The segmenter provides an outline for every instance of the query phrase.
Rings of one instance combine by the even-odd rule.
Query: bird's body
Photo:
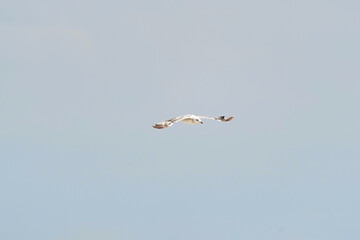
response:
[[[215,117],[197,116],[192,114],[189,114],[185,115],[173,118],[153,125],[154,128],[161,129],[169,127],[173,124],[180,121],[189,124],[203,124],[203,122],[201,120],[201,118],[216,120],[218,121],[225,122],[232,120],[234,117],[225,118],[225,116]]]
[[[180,121],[188,124],[196,124],[201,123],[202,125],[203,121],[202,123],[201,119],[194,115],[188,114],[189,115],[184,115]]]
[[[182,120],[181,121],[188,124],[196,124],[199,122],[195,122],[197,121],[191,118],[187,118]]]

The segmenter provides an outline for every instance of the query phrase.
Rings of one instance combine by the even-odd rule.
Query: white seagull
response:
[[[192,114],[188,114],[186,115],[185,115],[177,117],[161,122],[157,123],[153,125],[154,128],[161,129],[169,127],[173,124],[177,122],[181,121],[188,124],[203,124],[203,122],[201,120],[201,118],[215,120],[223,122],[227,122],[233,119],[235,117],[233,116],[226,118],[225,117],[225,116],[216,117],[198,116]]]

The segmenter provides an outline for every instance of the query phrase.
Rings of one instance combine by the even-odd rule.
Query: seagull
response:
[[[233,116],[226,118],[225,117],[225,116],[216,117],[198,116],[192,114],[188,114],[186,115],[181,116],[173,118],[172,118],[168,120],[154,124],[153,127],[157,129],[163,129],[171,126],[175,123],[181,121],[188,124],[202,124],[204,123],[200,120],[203,118],[206,119],[210,119],[219,121],[223,122],[227,122],[233,119],[235,117]]]

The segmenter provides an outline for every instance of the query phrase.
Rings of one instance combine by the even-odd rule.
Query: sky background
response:
[[[340,1],[309,0],[295,1],[118,1],[78,0],[46,1],[4,0],[0,9],[0,239],[77,240],[123,239],[128,240],[197,240],[201,239],[214,240],[317,240],[360,239],[360,113],[359,109],[360,97],[360,1]],[[188,113],[215,116],[237,116],[228,124],[205,119],[205,124],[192,126],[180,123],[164,130],[152,129],[153,123]]]

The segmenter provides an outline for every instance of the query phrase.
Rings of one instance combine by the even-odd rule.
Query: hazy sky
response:
[[[75,240],[123,239],[128,240],[219,240],[318,240],[359,239],[360,233],[360,136],[360,14],[360,1],[279,1],[86,1],[80,0],[44,1],[4,1],[0,9],[0,239]],[[206,115],[235,115],[236,119],[226,124],[205,119],[205,124],[193,126],[180,123],[164,130],[153,129],[151,124],[187,113]]]

